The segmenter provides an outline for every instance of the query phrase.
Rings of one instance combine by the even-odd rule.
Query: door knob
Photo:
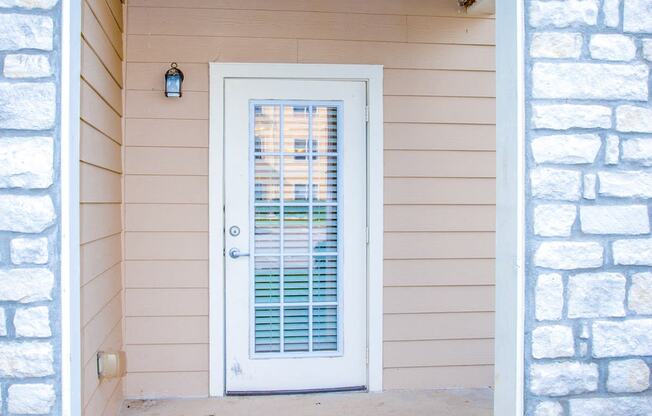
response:
[[[234,259],[241,257],[249,256],[251,254],[249,253],[244,253],[240,252],[240,250],[236,248],[231,248],[229,251],[229,256]]]

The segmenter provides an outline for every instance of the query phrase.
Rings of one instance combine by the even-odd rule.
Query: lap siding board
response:
[[[494,109],[495,105],[494,20],[458,15],[453,3],[421,0],[414,2],[376,1],[345,2],[341,1],[311,2],[315,10],[308,10],[305,2],[273,1],[265,12],[255,10],[255,1],[240,2],[238,10],[225,10],[227,2],[195,0],[181,7],[167,0],[130,0],[127,30],[125,142],[126,346],[132,365],[125,382],[125,394],[130,397],[159,396],[199,396],[208,394],[208,315],[201,303],[189,301],[208,288],[208,241],[206,219],[208,208],[208,62],[349,63],[385,65],[385,336],[385,388],[485,387],[493,384],[493,321],[495,166]],[[185,93],[181,100],[165,100],[159,78],[173,60],[186,72]],[[181,299],[170,312],[154,302],[176,296]],[[186,354],[190,349],[200,356],[174,363],[165,357]],[[152,358],[141,366],[133,360],[149,350]],[[437,355],[449,348],[455,349],[443,362]],[[145,307],[130,304],[151,294]],[[364,21],[359,28],[346,22]],[[418,295],[418,303],[406,301]]]

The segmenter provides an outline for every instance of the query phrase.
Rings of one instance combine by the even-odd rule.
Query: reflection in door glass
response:
[[[273,101],[262,103],[252,102],[251,113],[253,120],[250,161],[252,165],[253,185],[251,190],[252,234],[253,244],[252,287],[252,352],[256,354],[281,354],[322,355],[339,351],[340,335],[338,279],[339,275],[338,176],[338,131],[340,103],[283,102]]]

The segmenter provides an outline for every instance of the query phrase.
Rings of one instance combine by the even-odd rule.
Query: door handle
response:
[[[250,253],[243,253],[237,248],[231,248],[229,251],[229,256],[234,259],[240,258],[241,257],[250,256]]]

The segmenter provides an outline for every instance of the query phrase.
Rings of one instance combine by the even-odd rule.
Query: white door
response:
[[[231,394],[347,389],[363,389],[367,384],[366,355],[367,340],[366,321],[366,83],[354,81],[255,79],[226,79],[225,84],[225,142],[224,157],[225,203],[226,391]]]

